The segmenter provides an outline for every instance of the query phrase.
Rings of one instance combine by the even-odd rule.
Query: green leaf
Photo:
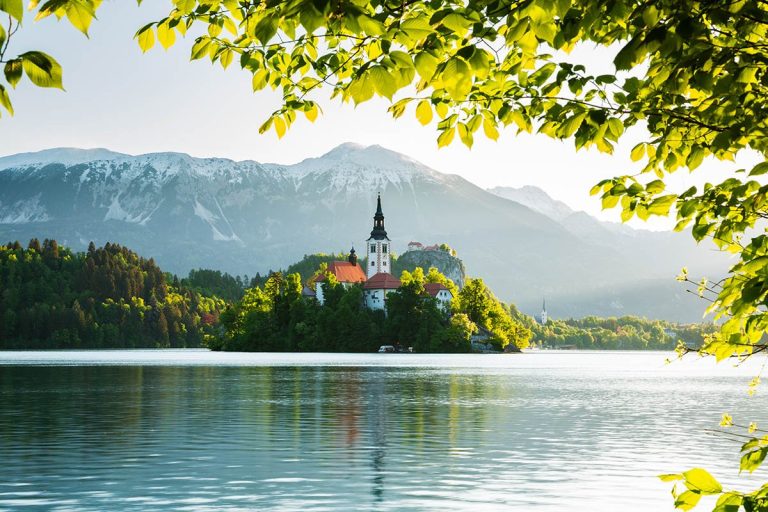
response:
[[[153,28],[153,24],[148,24],[142,28],[137,32],[135,36],[142,51],[142,52],[146,52],[154,46],[155,42],[155,37]],[[194,52],[194,46],[193,48],[193,54]]]
[[[0,0],[0,11],[6,12],[8,14],[19,22],[21,22],[23,17],[24,12],[23,1],[21,0]]]
[[[11,86],[15,88],[17,84],[20,80],[22,75],[23,68],[21,58],[16,58],[18,59],[13,59],[7,62],[4,68],[5,77]]]
[[[690,489],[705,494],[718,494],[722,492],[722,485],[708,472],[701,468],[695,468],[683,473],[683,477],[685,478],[685,485]]]
[[[70,23],[88,37],[88,30],[91,23],[95,16],[95,11],[88,2],[75,2],[69,1],[66,6],[66,16]]]
[[[498,140],[499,134],[498,130],[495,125],[492,121],[487,118],[483,120],[483,129],[486,136],[487,137],[492,140]]]
[[[459,57],[452,57],[446,64],[441,74],[441,78],[447,91],[453,100],[464,100],[472,88],[472,73],[469,64],[463,59]]]
[[[689,490],[682,493],[675,498],[674,507],[685,511],[693,509],[698,503],[701,498],[701,494]]]
[[[612,118],[607,121],[609,131],[617,138],[623,134],[624,130],[624,126],[623,122],[619,119],[615,118]]]
[[[455,127],[452,126],[442,131],[437,140],[438,142],[438,148],[450,145],[454,137],[455,133]]]
[[[226,69],[230,65],[232,61],[234,56],[234,52],[229,48],[227,48],[221,52],[219,56],[219,61],[223,68]]]
[[[677,196],[673,194],[669,194],[671,195],[662,196],[655,199],[648,205],[648,209],[649,213],[656,215],[665,216],[669,214],[669,210],[676,200]]]
[[[312,102],[304,111],[305,116],[310,122],[314,122],[318,117],[319,109],[318,105]]]
[[[274,117],[274,127],[276,132],[279,139],[285,135],[287,127],[285,121],[280,117]]]
[[[1,83],[0,85],[0,106],[3,106],[12,116],[14,113],[13,107],[6,89]]]
[[[366,72],[352,80],[346,91],[349,97],[351,97],[356,105],[369,100],[373,97],[375,90],[373,82],[370,78],[370,74]]]
[[[696,169],[702,162],[705,155],[705,150],[696,144],[691,150],[687,159],[686,164],[691,171]]]
[[[645,190],[651,194],[657,194],[663,192],[665,189],[665,183],[661,180],[655,180],[650,182],[646,185]]]
[[[563,138],[568,138],[572,136],[578,129],[582,124],[588,113],[577,113],[564,121],[561,127],[559,135]]]
[[[384,97],[391,99],[398,89],[397,85],[397,81],[393,75],[382,66],[373,66],[367,70],[368,78],[372,83],[377,93]]]
[[[212,43],[211,39],[207,37],[199,37],[193,45],[191,51],[191,60],[197,60],[202,58],[208,55],[209,48]]]
[[[761,175],[768,173],[768,162],[762,162],[755,165],[749,173],[750,176],[754,176]]]
[[[361,15],[356,19],[359,25],[363,32],[369,35],[374,36],[380,36],[386,33],[386,29],[385,25],[381,22],[377,20],[366,15]]]
[[[768,451],[768,446],[763,448],[749,452],[743,455],[740,462],[740,470],[745,470],[751,473],[756,469],[760,467],[764,460]]]
[[[257,23],[254,29],[254,35],[263,45],[267,45],[274,36],[276,35],[278,27],[278,19],[273,16],[267,15]]]
[[[473,138],[472,131],[467,125],[463,123],[458,123],[458,131],[460,139],[468,148],[471,148],[473,144]]]
[[[744,497],[732,492],[728,492],[720,496],[717,501],[715,507],[712,512],[738,512],[744,501]]]
[[[430,123],[433,117],[433,112],[430,103],[426,100],[421,100],[418,104],[416,110],[416,116],[418,120],[422,125],[426,125]]]
[[[453,12],[444,17],[441,22],[443,26],[453,31],[458,35],[463,36],[467,31],[472,24],[470,20],[467,19],[463,16],[457,13]]]
[[[417,71],[423,80],[431,80],[435,73],[439,62],[439,60],[424,50],[416,55],[414,62]]]
[[[553,63],[547,63],[532,74],[528,78],[529,83],[531,83],[537,86],[541,86],[552,74],[556,68],[556,65]]]
[[[32,51],[21,54],[18,58],[22,60],[22,66],[25,73],[32,82],[39,87],[51,87],[63,89],[62,80],[62,70],[57,61],[50,56],[40,51]]]
[[[490,56],[485,50],[480,49],[476,49],[468,60],[474,73],[478,78],[484,79],[488,77],[491,67],[492,58]]]
[[[619,200],[619,196],[611,195],[604,195],[602,199],[602,209],[609,209],[614,207],[618,204]]]
[[[630,157],[633,162],[642,159],[645,154],[645,143],[638,144],[631,150]]]
[[[400,29],[409,37],[416,41],[420,41],[430,35],[434,30],[427,20],[422,17],[417,18],[413,18],[403,21],[400,25]]]
[[[175,30],[169,27],[168,23],[163,23],[157,26],[157,37],[163,48],[167,50],[170,47],[175,43]]]

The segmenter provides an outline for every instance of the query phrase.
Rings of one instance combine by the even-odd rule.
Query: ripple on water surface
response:
[[[82,351],[74,352],[0,352],[0,510],[48,509],[63,510],[426,510],[671,510],[670,487],[654,475],[703,465],[730,486],[749,487],[755,481],[738,475],[738,449],[703,431],[716,426],[723,411],[759,422],[768,402],[760,395],[749,399],[745,387],[763,361],[740,367],[695,360],[665,366],[666,353],[551,353],[463,356],[316,354],[220,354],[201,351]]]

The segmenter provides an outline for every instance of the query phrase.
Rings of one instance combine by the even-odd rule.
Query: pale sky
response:
[[[269,90],[252,93],[249,76],[234,63],[225,71],[207,61],[189,62],[189,49],[194,39],[188,36],[166,52],[159,45],[143,55],[132,36],[139,27],[166,14],[170,2],[146,2],[139,8],[134,1],[104,1],[90,30],[90,40],[66,23],[49,19],[35,23],[28,18],[22,30],[13,38],[9,53],[16,54],[33,49],[46,51],[63,65],[65,91],[37,89],[25,79],[10,93],[17,115],[0,119],[0,156],[55,147],[105,148],[131,154],[177,150],[198,157],[222,157],[288,164],[319,155],[344,142],[378,144],[410,156],[439,171],[458,174],[482,187],[536,185],[575,209],[584,210],[605,220],[618,220],[618,211],[601,211],[599,201],[587,193],[598,180],[638,169],[627,157],[631,148],[642,136],[641,128],[630,134],[611,157],[592,150],[575,152],[572,141],[560,142],[538,135],[515,134],[513,129],[504,130],[496,143],[478,135],[471,151],[457,141],[449,148],[437,149],[435,126],[421,127],[410,111],[396,121],[386,112],[388,101],[378,99],[357,107],[325,101],[323,115],[313,124],[301,118],[280,141],[272,131],[260,136],[257,128],[279,104],[279,95]],[[721,181],[735,167],[733,163],[706,162],[693,176],[680,170],[671,182],[677,190],[708,179]],[[603,72],[612,72],[611,56],[606,52],[581,47],[568,60],[583,59]],[[670,222],[638,223],[634,227],[660,229],[669,226]],[[745,167],[755,160],[747,155],[741,163]]]

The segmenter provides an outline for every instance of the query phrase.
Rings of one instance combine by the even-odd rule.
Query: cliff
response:
[[[398,257],[393,263],[394,275],[399,276],[403,270],[413,271],[417,267],[422,267],[426,273],[430,267],[435,267],[442,273],[452,280],[458,287],[463,287],[466,275],[465,267],[462,260],[442,250],[412,250],[404,253]]]

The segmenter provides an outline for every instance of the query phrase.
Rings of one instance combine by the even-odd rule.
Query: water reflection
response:
[[[475,369],[299,366],[259,367],[171,366],[0,366],[0,509],[53,508],[64,510],[339,510],[508,509],[521,510],[670,509],[668,488],[653,475],[699,465],[715,469],[722,480],[738,485],[736,448],[700,433],[716,424],[721,411],[766,411],[764,398],[747,399],[742,375],[680,377],[640,359],[596,373],[593,361],[575,359],[571,366],[552,367],[544,358],[539,366],[491,370]]]

